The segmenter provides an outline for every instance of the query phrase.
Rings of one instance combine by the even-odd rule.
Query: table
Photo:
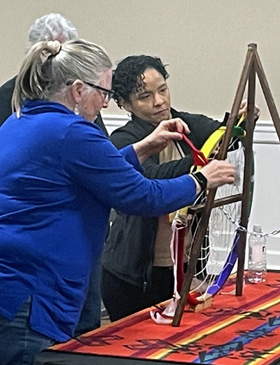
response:
[[[159,364],[166,365],[183,364],[248,365],[257,365],[280,364],[280,320],[280,273],[269,271],[266,283],[244,285],[243,295],[238,297],[232,292],[235,287],[235,278],[231,277],[226,284],[221,293],[214,297],[211,307],[197,313],[186,310],[183,315],[180,327],[173,327],[169,325],[158,325],[151,320],[147,309],[62,344],[54,346],[40,355],[36,361],[36,365],[47,365],[63,364],[72,365],[81,364],[148,365]]]

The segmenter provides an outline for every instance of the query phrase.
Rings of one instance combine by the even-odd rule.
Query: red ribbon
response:
[[[191,151],[195,167],[196,166],[204,166],[209,163],[209,162],[202,152],[195,147],[191,141],[187,138],[185,134],[182,133],[183,140],[188,144],[191,149]]]

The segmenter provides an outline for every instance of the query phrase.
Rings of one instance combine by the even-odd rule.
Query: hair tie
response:
[[[48,60],[52,60],[61,50],[62,49],[62,45],[59,41],[55,40],[56,41],[48,41],[45,48],[41,53],[40,58],[41,56],[42,63],[44,63]],[[47,52],[46,48],[47,46],[49,50]]]
[[[57,40],[53,41],[49,41],[47,44],[48,47],[52,49],[52,52],[51,52],[53,56],[57,55],[61,50],[62,48],[62,44]]]

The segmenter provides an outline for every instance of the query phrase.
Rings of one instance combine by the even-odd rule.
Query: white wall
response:
[[[255,187],[252,211],[249,228],[254,224],[261,224],[265,233],[271,233],[272,231],[280,229],[280,194],[279,190],[280,172],[280,145],[272,121],[258,122],[254,134],[254,143],[253,147],[255,152]],[[267,245],[268,268],[272,269],[280,269],[280,233],[276,236],[272,235],[268,236]]]
[[[17,73],[24,56],[28,29],[36,18],[50,12],[59,12],[68,17],[78,29],[81,37],[95,42],[105,47],[114,62],[128,55],[145,53],[161,57],[163,62],[167,64],[170,75],[169,84],[171,89],[173,106],[179,109],[202,113],[217,118],[221,118],[225,110],[229,110],[234,96],[249,43],[256,43],[277,105],[280,101],[279,63],[280,55],[279,35],[280,31],[280,0],[126,0],[84,0],[80,2],[69,0],[0,0],[0,46],[1,50],[0,65],[0,84]],[[257,101],[262,110],[262,118],[266,121],[269,117],[263,97],[259,92]],[[120,114],[119,110],[112,102],[110,108],[103,113]]]

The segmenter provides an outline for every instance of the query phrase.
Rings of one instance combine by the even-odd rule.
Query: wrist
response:
[[[207,179],[204,174],[199,171],[195,172],[190,174],[192,177],[198,184],[200,188],[200,191],[205,191],[207,189],[207,185],[208,183]]]
[[[133,144],[133,149],[134,147],[135,152],[140,163],[141,164],[149,157],[150,153],[150,146],[149,142],[145,140],[146,141],[139,141]]]

